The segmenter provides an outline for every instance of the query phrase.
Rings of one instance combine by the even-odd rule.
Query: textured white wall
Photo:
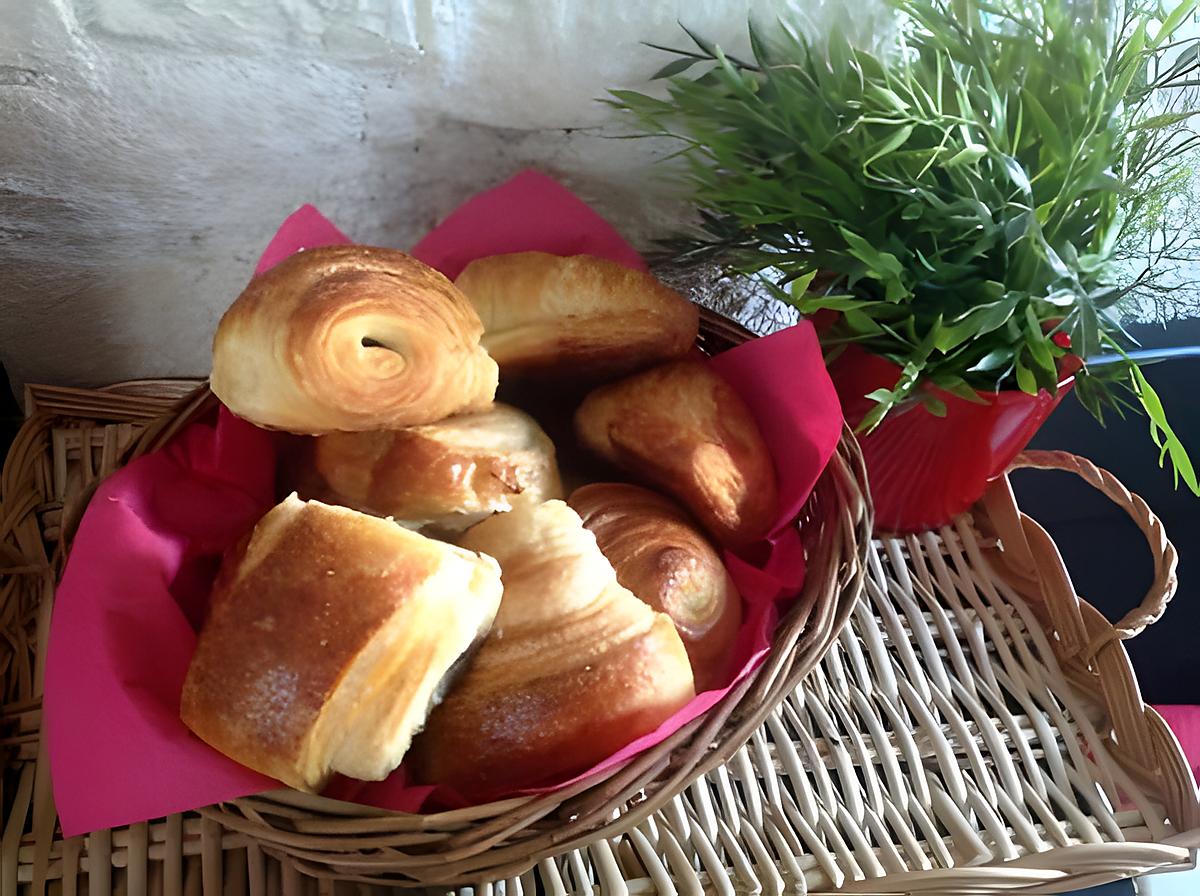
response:
[[[638,42],[684,43],[677,19],[727,46],[742,48],[749,0],[510,0],[0,0],[0,357],[14,381],[95,384],[136,376],[206,373],[214,323],[250,275],[253,260],[278,222],[299,203],[312,200],[357,239],[407,247],[463,198],[531,164],[560,177],[640,242],[680,211],[659,201],[649,164],[654,148],[644,141],[607,139],[611,113],[595,100],[610,86],[637,86],[667,58]],[[754,0],[760,14],[787,0]]]

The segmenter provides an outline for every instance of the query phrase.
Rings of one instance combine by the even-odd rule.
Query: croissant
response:
[[[714,547],[679,505],[658,494],[634,485],[619,483],[599,483],[583,486],[572,493],[567,503],[579,514],[585,527],[595,535],[599,549],[613,566],[619,583],[653,608],[671,617],[688,653],[698,690],[702,691],[722,685],[729,671],[732,649],[742,621],[741,598]]]
[[[695,342],[698,331],[698,310],[692,303],[648,274],[604,259],[583,255],[563,257],[540,252],[524,252],[477,259],[466,266],[455,282],[478,311],[485,328],[484,345],[506,374],[555,374],[573,379],[602,380],[685,354]]]
[[[539,504],[522,499],[511,512],[489,518],[468,531],[461,541],[463,547],[495,556],[503,570],[504,594],[495,624],[465,674],[431,716],[410,755],[418,780],[449,785],[468,798],[478,800],[578,773],[654,728],[694,697],[693,677],[684,647],[669,617],[654,611],[618,584],[612,569],[573,510],[560,500]]]
[[[777,505],[777,487],[773,462],[752,414],[735,391],[703,362],[689,360],[668,363],[590,392],[575,413],[576,432],[583,445],[646,482],[661,487],[682,502],[721,543],[739,546],[765,536],[774,521]]]
[[[421,536],[385,520],[314,502],[302,502],[294,494],[264,516],[242,549],[231,554],[220,571],[182,690],[181,718],[202,739],[232,759],[300,790],[319,791],[334,772],[365,780],[380,780],[398,765],[456,663],[488,631],[502,596],[501,573],[495,561]]]
[[[563,496],[552,442],[530,416],[512,406],[496,403],[488,410],[451,417],[435,423],[398,430],[351,433],[332,433],[315,438],[310,450],[313,496],[383,516],[392,516],[405,525],[441,533],[458,533],[496,511],[508,511],[515,496],[523,493],[538,501]]]
[[[236,414],[260,426],[305,434],[390,428],[432,422],[458,412],[485,408],[494,398],[499,370],[479,342],[483,327],[472,306],[444,276],[400,251],[360,246],[335,246],[302,251],[253,279],[221,319],[213,343],[212,391]]]

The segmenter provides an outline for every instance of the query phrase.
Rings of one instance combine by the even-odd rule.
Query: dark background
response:
[[[1200,500],[1181,485],[1176,491],[1170,469],[1160,469],[1144,417],[1109,418],[1103,428],[1074,399],[1066,399],[1033,441],[1030,447],[1066,450],[1081,455],[1116,475],[1130,490],[1141,495],[1164,522],[1166,532],[1180,552],[1180,587],[1164,618],[1127,644],[1146,701],[1156,703],[1200,704],[1200,677],[1194,645],[1200,632]],[[1078,593],[1115,621],[1140,602],[1153,576],[1144,537],[1123,512],[1072,474],[1024,470],[1012,477],[1021,508],[1048,529],[1060,548]],[[1194,463],[1200,468],[1200,358],[1184,358],[1148,365],[1143,370],[1162,399],[1174,430],[1188,448]],[[1167,330],[1159,326],[1134,326],[1129,329],[1144,347],[1200,345],[1200,320],[1174,321]]]
[[[0,460],[6,457],[8,448],[19,426],[21,415],[21,410],[12,394],[4,368],[0,364]]]

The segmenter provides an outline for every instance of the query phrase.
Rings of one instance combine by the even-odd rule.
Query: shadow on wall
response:
[[[1200,501],[1182,486],[1175,490],[1170,471],[1157,468],[1157,452],[1148,436],[1146,420],[1138,415],[1112,419],[1102,428],[1075,400],[1065,400],[1034,440],[1031,447],[1066,450],[1085,457],[1116,475],[1128,488],[1142,496],[1163,521],[1168,535],[1180,551],[1180,587],[1163,620],[1126,644],[1148,703],[1200,704],[1200,655],[1195,648],[1200,635],[1200,560],[1193,555],[1200,546]],[[1022,508],[1046,527],[1059,546],[1078,592],[1114,622],[1138,604],[1150,583],[1153,572],[1142,534],[1123,512],[1070,474],[1027,471],[1014,475],[1014,485]],[[1188,448],[1194,463],[1200,464],[1200,358],[1187,358],[1145,367],[1145,372],[1164,402],[1172,426]],[[1145,347],[1200,345],[1200,320],[1172,321],[1169,330],[1147,324],[1130,327],[1132,333]]]
[[[795,0],[650,0],[635,4],[578,3],[571,0],[514,0],[508,3],[429,0],[248,0],[179,4],[146,0],[0,0],[0,112],[5,124],[0,150],[0,357],[17,389],[26,381],[89,385],[145,376],[204,374],[216,319],[245,283],[257,252],[285,215],[312,201],[358,241],[407,247],[467,196],[531,165],[559,177],[638,243],[678,225],[682,208],[663,197],[669,186],[651,160],[677,147],[616,138],[612,110],[597,101],[611,87],[642,88],[667,57],[641,43],[686,43],[680,20],[733,52],[746,52],[750,10],[772,17]],[[837,15],[856,33],[884,28],[889,14],[878,0],[841,12],[839,4],[802,0],[817,34]]]

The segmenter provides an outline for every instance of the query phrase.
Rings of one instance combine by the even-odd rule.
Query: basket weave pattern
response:
[[[1175,553],[1152,513],[1110,476],[1077,458],[1036,453],[1022,464],[1072,469],[1127,509],[1147,537],[1155,563],[1155,582],[1145,600],[1115,627],[1076,596],[1051,540],[1018,509],[1004,480],[974,510],[940,532],[874,542],[866,558],[866,587],[831,649],[729,756],[649,811],[642,800],[623,819],[624,833],[556,841],[551,856],[474,877],[474,896],[682,894],[764,892],[950,893],[1061,892],[1154,870],[1189,867],[1200,844],[1200,809],[1186,763],[1163,720],[1142,704],[1121,640],[1160,615],[1174,588]],[[397,860],[446,831],[415,822],[397,832],[395,816],[349,807],[285,792],[64,841],[58,834],[40,721],[41,655],[64,534],[70,535],[92,483],[136,450],[158,443],[167,430],[147,423],[189,390],[191,384],[160,383],[137,387],[143,396],[39,389],[0,482],[0,659],[3,663],[4,832],[0,844],[0,896],[22,893],[343,893],[385,890],[368,882],[395,881]]]
[[[844,625],[862,588],[872,517],[865,496],[865,473],[856,441],[847,431],[801,513],[801,521],[809,571],[801,594],[779,621],[766,662],[747,676],[712,709],[639,756],[568,787],[534,797],[522,797],[434,815],[384,814],[320,798],[302,798],[289,792],[251,800],[238,800],[205,810],[206,818],[329,872],[386,848],[391,882],[411,885],[457,884],[524,871],[537,861],[600,836],[613,836],[649,815],[700,775],[724,761],[752,734],[766,716],[820,659]],[[101,461],[103,470],[161,445],[182,427],[206,413],[216,401],[203,385],[166,414],[152,420],[134,440],[130,429],[113,432]],[[751,338],[746,330],[707,312],[702,312],[701,347],[713,353]],[[86,479],[77,490],[80,498],[62,510],[58,558],[73,532],[89,490]]]

